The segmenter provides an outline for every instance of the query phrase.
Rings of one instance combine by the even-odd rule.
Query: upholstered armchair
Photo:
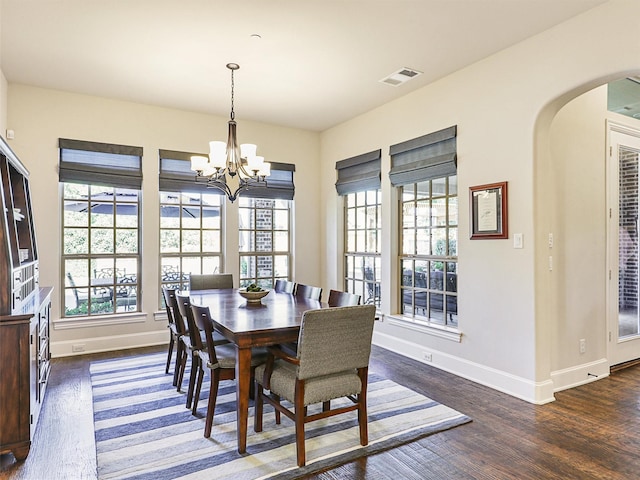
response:
[[[256,432],[262,431],[264,400],[276,408],[276,423],[280,423],[280,412],[295,422],[296,434],[297,462],[300,467],[306,464],[304,424],[312,421],[357,410],[361,445],[368,445],[367,411],[366,400],[368,367],[375,313],[375,305],[363,305],[320,309],[306,311],[303,315],[298,342],[298,349],[295,357],[276,347],[270,348],[266,364],[258,366],[255,371],[256,392],[254,428]],[[350,404],[308,415],[306,406],[319,403],[328,404],[331,400],[346,397],[350,400]],[[281,398],[294,404],[293,412],[281,404]],[[270,390],[268,395],[264,389]]]

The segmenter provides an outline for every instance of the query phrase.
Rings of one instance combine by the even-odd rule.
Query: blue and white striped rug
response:
[[[253,432],[253,416],[249,417],[246,455],[238,454],[236,448],[235,382],[222,382],[219,391],[211,439],[203,438],[204,420],[209,384],[206,376],[197,417],[185,408],[185,394],[177,392],[172,385],[172,375],[164,374],[166,354],[154,354],[92,363],[90,367],[93,397],[98,473],[99,479],[225,479],[234,480],[275,478],[282,479],[294,478],[384,450],[469,422],[467,416],[389,380],[370,375],[368,391],[369,446],[360,446],[356,413],[340,415],[306,424],[307,466],[301,469],[296,466],[294,423],[283,416],[281,424],[276,426],[271,406],[265,406],[263,433]]]

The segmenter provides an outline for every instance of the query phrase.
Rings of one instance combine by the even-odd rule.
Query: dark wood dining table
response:
[[[237,351],[236,364],[237,440],[239,453],[246,453],[246,447],[250,384],[251,352],[252,347],[263,347],[297,340],[303,312],[308,310],[329,307],[326,303],[308,299],[302,299],[290,294],[271,291],[257,304],[250,304],[238,293],[238,289],[219,289],[215,290],[202,290],[190,292],[191,304],[209,306],[215,329],[236,346]]]

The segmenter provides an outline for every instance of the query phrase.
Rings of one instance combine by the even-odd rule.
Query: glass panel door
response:
[[[608,240],[608,264],[609,278],[608,301],[608,359],[611,366],[631,361],[640,357],[639,284],[640,280],[639,255],[639,218],[640,188],[639,183],[640,131],[610,123],[608,171],[608,207],[609,217]]]

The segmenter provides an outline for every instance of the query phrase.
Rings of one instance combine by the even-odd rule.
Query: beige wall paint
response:
[[[596,361],[607,356],[603,321],[606,317],[606,277],[605,273],[606,247],[606,194],[605,156],[607,103],[607,87],[603,86],[581,95],[564,106],[554,118],[551,128],[551,150],[552,160],[550,180],[555,191],[555,210],[559,213],[553,223],[554,246],[548,250],[555,260],[553,273],[549,272],[548,279],[551,285],[553,311],[555,315],[551,337],[551,367],[553,371],[563,370],[581,362],[585,363]],[[586,339],[588,348],[584,355],[579,355],[578,339]]]
[[[585,175],[585,183],[569,177],[570,168],[580,165],[582,154],[575,144],[555,145],[556,155],[552,156],[551,133],[553,117],[568,101],[606,82],[640,70],[639,2],[614,0],[406,96],[322,133],[322,163],[326,171],[323,186],[327,226],[323,236],[327,242],[335,238],[336,200],[332,200],[335,161],[378,148],[383,148],[383,193],[385,205],[383,237],[384,288],[383,321],[376,325],[377,341],[421,360],[424,352],[433,352],[433,364],[534,402],[552,401],[553,391],[563,387],[551,373],[558,369],[572,368],[580,371],[591,360],[602,363],[604,348],[603,305],[604,291],[601,287],[593,296],[595,285],[603,285],[604,234],[601,222],[604,197],[589,197],[588,206],[599,213],[588,218],[582,211],[578,216],[567,194],[586,195],[587,189],[596,186],[599,193],[604,192],[601,163],[592,155],[588,171],[580,168],[577,175]],[[395,286],[397,227],[393,224],[396,203],[388,183],[388,148],[393,144],[450,126],[458,125],[458,169],[460,200],[459,257],[459,326],[463,337],[459,344],[424,331],[392,325],[387,319],[398,311]],[[469,240],[468,188],[472,186],[501,181],[509,181],[509,240]],[[554,253],[554,284],[563,289],[549,289],[547,237],[560,224],[568,236],[558,239]],[[342,259],[340,244],[325,249],[326,283],[340,285],[339,270],[331,267]],[[598,145],[598,154],[604,151],[604,119],[600,109],[598,117],[582,121],[590,135],[597,124],[598,134],[589,138],[588,146]],[[594,344],[588,358],[578,356],[577,341],[588,333]],[[512,236],[515,232],[524,234],[524,249],[513,249]],[[577,256],[598,259],[593,266],[583,266]],[[565,121],[571,121],[572,114],[567,110]]]
[[[159,248],[157,232],[159,225],[158,188],[158,149],[207,152],[209,140],[226,138],[227,119],[188,112],[11,84],[9,91],[9,109],[10,126],[16,133],[10,145],[29,170],[35,221],[40,254],[40,279],[42,284],[55,286],[53,309],[54,325],[60,316],[59,296],[61,289],[59,257],[60,245],[60,211],[57,172],[58,158],[57,141],[59,137],[140,146],[144,147],[143,170],[143,305],[144,315],[133,323],[115,326],[94,326],[90,328],[60,329],[59,322],[52,335],[54,356],[71,353],[71,343],[85,343],[88,350],[118,348],[166,340],[165,321],[153,319],[159,305],[157,288]],[[319,134],[310,132],[248,122],[238,118],[238,134],[241,141],[256,143],[261,154],[269,160],[296,164],[295,234],[293,277],[312,284],[320,284],[319,235],[319,186],[316,180],[319,175]],[[237,283],[238,269],[237,207],[233,205],[224,213],[229,224],[225,241],[227,249],[224,270],[233,273]]]
[[[7,100],[8,90],[8,83],[2,71],[0,71],[0,133],[5,138],[7,126],[7,106],[8,98]]]
[[[8,84],[3,72],[0,69],[0,132],[4,138],[5,136],[6,129],[7,111],[7,98]],[[2,7],[0,4],[0,18],[2,15]],[[0,52],[2,46],[0,40]],[[2,64],[1,57],[0,58],[0,65]]]

